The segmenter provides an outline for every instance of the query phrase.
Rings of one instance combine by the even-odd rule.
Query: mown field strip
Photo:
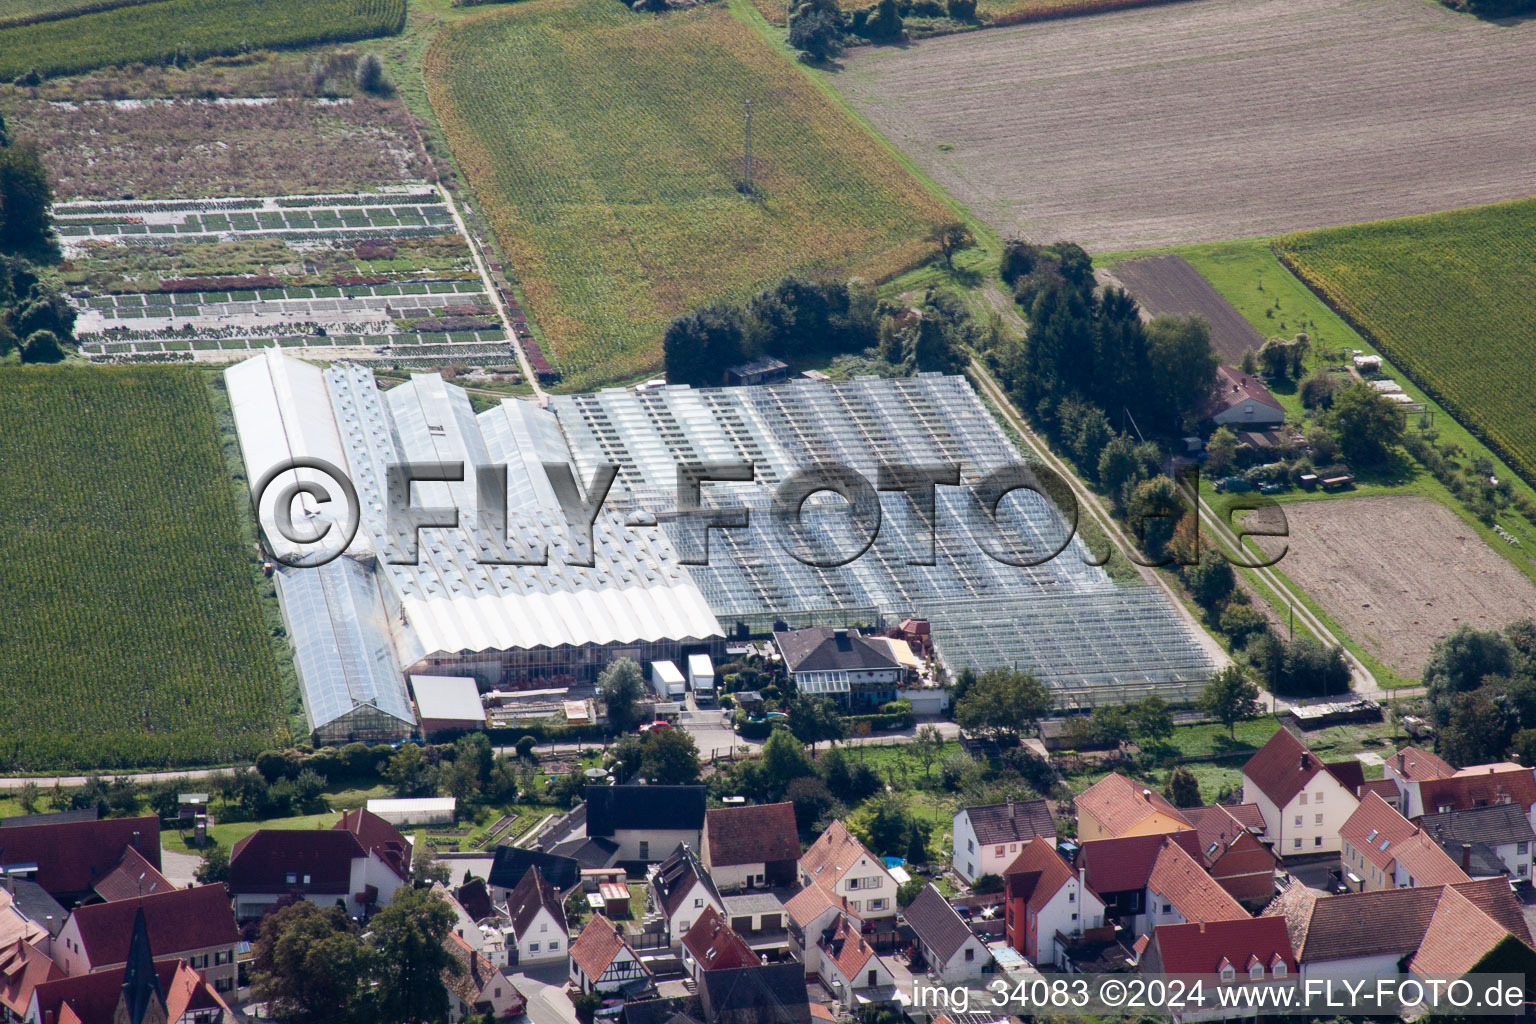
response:
[[[852,50],[831,80],[872,123],[975,214],[1001,231],[1048,241],[1066,237],[1100,250],[1126,249],[1254,236],[1528,196],[1536,123],[1536,21],[1497,26],[1418,0],[1196,0],[1186,3],[927,40],[911,47]]]

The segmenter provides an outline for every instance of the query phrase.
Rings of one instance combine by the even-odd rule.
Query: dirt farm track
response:
[[[1045,241],[1068,238],[1098,252],[1233,238],[1400,216],[1536,194],[1536,18],[1508,24],[1487,23],[1422,0],[1191,0],[1183,3],[943,37],[903,48],[866,48],[850,52],[831,80],[874,125],[971,210],[1002,232]]]
[[[1495,629],[1536,612],[1536,587],[1450,510],[1427,499],[1404,496],[1336,499],[1288,503],[1283,508],[1290,535],[1289,548],[1277,566],[1376,658],[1404,677],[1419,678],[1433,643],[1464,623],[1480,629]],[[1278,541],[1260,541],[1272,554]]]

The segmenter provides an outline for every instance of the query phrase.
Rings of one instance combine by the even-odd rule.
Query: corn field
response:
[[[553,0],[490,11],[444,28],[425,58],[432,105],[507,255],[567,384],[579,387],[637,376],[660,364],[660,337],[669,318],[711,300],[742,298],[767,281],[796,270],[884,278],[917,263],[932,250],[922,239],[933,223],[950,218],[942,204],[813,83],[721,5],[655,16],[636,14],[613,0]],[[753,101],[753,179],[762,201],[744,197],[744,104]]]
[[[0,620],[0,771],[148,767],[217,763],[246,758],[286,737],[286,717],[270,641],[263,631],[253,578],[252,553],[241,541],[232,485],[224,464],[206,384],[198,372],[182,368],[27,368],[0,369]]]
[[[1536,226],[1536,199],[1283,236],[1273,243],[1282,261],[1373,342],[1376,347],[1531,482],[1536,483],[1536,341],[1536,261],[1532,257]]]

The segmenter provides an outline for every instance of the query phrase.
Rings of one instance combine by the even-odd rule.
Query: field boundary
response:
[[[1315,279],[1311,273],[1297,264],[1282,246],[1283,239],[1290,236],[1282,235],[1271,240],[1270,247],[1281,264],[1357,334],[1390,361],[1395,369],[1407,377],[1480,442],[1501,459],[1529,485],[1536,488],[1536,473],[1525,460],[1491,435],[1466,413],[1460,402],[1444,394],[1443,390],[1412,368],[1413,363],[1358,319],[1342,296],[1335,296],[1331,287]]]
[[[162,0],[96,0],[96,2],[59,10],[38,12],[34,14],[9,17],[0,17],[0,29],[69,19],[89,14],[98,13],[125,7],[138,6],[158,2]]]

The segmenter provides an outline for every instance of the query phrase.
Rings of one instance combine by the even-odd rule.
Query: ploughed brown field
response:
[[[1500,26],[1418,0],[1196,0],[1190,2],[929,39],[907,48],[869,47],[850,51],[832,81],[874,125],[973,212],[1002,232],[1044,241],[1070,238],[1098,252],[1209,241],[1420,213],[1530,195],[1536,118],[1536,20]]]
[[[1118,282],[1133,294],[1142,308],[1154,316],[1164,314],[1203,317],[1209,325],[1213,345],[1224,362],[1234,366],[1240,363],[1246,351],[1259,349],[1264,344],[1264,337],[1180,255],[1161,255],[1119,262],[1107,277]]]
[[[1282,506],[1289,532],[1288,549],[1277,566],[1376,658],[1406,678],[1420,677],[1434,642],[1464,623],[1483,630],[1500,628],[1536,610],[1536,586],[1449,509],[1430,500],[1410,495],[1294,502]],[[1258,541],[1268,553],[1277,553],[1284,541],[1268,539]],[[1271,521],[1266,509],[1250,517],[1254,529]]]

